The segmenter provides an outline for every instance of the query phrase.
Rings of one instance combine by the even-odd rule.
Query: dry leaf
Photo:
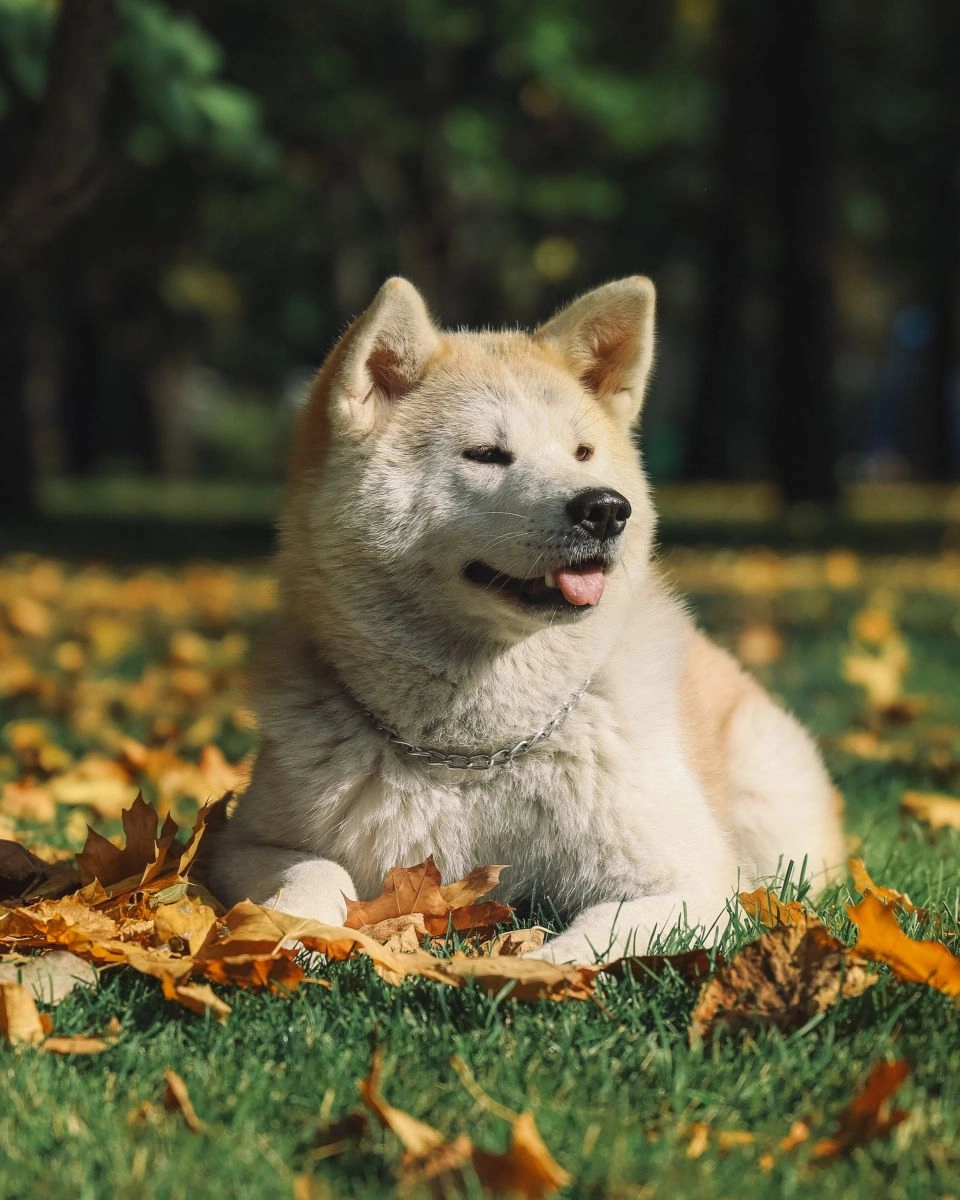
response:
[[[816,1014],[833,1006],[838,1000],[859,995],[876,981],[821,925],[810,922],[805,925],[777,926],[762,935],[721,966],[702,990],[691,1017],[691,1030],[706,1039],[721,1025],[733,1031],[756,1025],[771,1025],[784,1030],[795,1030]]]
[[[20,984],[12,982],[0,982],[0,1039],[11,1045],[38,1044],[42,1042],[47,1032],[42,1021],[32,994],[28,988]]]
[[[130,808],[124,811],[121,816],[125,838],[125,846],[121,849],[91,829],[83,850],[76,857],[82,883],[89,883],[95,880],[105,886],[137,876],[142,885],[160,874],[174,845],[177,832],[177,826],[168,815],[158,835],[158,813],[143,801],[142,794],[138,794]],[[182,849],[177,847],[177,858]]]
[[[162,981],[163,993],[166,998],[175,1000],[199,1015],[212,1015],[219,1023],[225,1023],[232,1010],[230,1006],[216,995],[208,984],[176,984],[168,977],[164,977]]]
[[[32,958],[23,963],[0,963],[0,982],[17,982],[28,988],[35,999],[49,1005],[57,1005],[79,985],[97,989],[97,974],[90,964],[68,951],[54,950]]]
[[[0,840],[0,902],[15,900],[19,901],[61,895],[79,886],[79,878],[74,861],[48,862],[15,841]]]
[[[960,829],[960,798],[950,795],[906,790],[901,797],[901,810],[906,814],[929,825],[933,829],[953,828]]]
[[[76,1036],[72,1037],[49,1037],[42,1043],[42,1049],[46,1052],[61,1054],[94,1054],[101,1053],[116,1043],[116,1038],[108,1039],[97,1037]]]
[[[394,867],[388,872],[380,895],[371,901],[347,901],[347,916],[344,927],[358,929],[377,925],[384,921],[415,913],[422,914],[427,932],[442,936],[450,928],[460,931],[480,930],[511,920],[513,909],[494,902],[477,903],[478,899],[497,885],[502,866],[477,867],[465,879],[442,887],[440,873],[431,857],[413,867]]]
[[[550,931],[542,927],[535,926],[525,928],[510,930],[500,934],[483,947],[484,953],[490,956],[507,956],[520,957],[528,953],[541,948]]]
[[[867,871],[864,861],[858,858],[850,858],[849,867],[855,888],[862,894],[871,894],[875,896],[887,905],[901,910],[905,912],[917,914],[921,919],[925,919],[927,915],[926,910],[915,906],[906,894],[890,888],[881,886],[874,882]]]
[[[705,950],[695,949],[666,955],[627,956],[603,965],[599,968],[600,973],[607,974],[619,979],[628,974],[640,979],[650,976],[660,976],[672,969],[687,983],[697,982],[709,975],[712,969],[723,964],[723,956],[712,954]]]
[[[390,950],[397,953],[414,952],[420,949],[428,936],[423,914],[414,913],[382,921],[377,924],[363,927],[361,932]]]
[[[753,917],[769,928],[786,925],[800,926],[804,927],[811,923],[820,924],[819,919],[799,901],[784,902],[771,890],[762,886],[751,892],[740,892],[738,898],[741,906]]]
[[[169,1111],[176,1111],[180,1112],[188,1129],[194,1133],[203,1133],[206,1129],[204,1122],[199,1118],[191,1101],[187,1087],[181,1076],[172,1070],[167,1070],[164,1074],[166,1085],[166,1091],[164,1099],[164,1107]]]
[[[960,998],[960,959],[949,951],[942,943],[932,940],[916,940],[904,934],[900,928],[894,911],[872,894],[867,894],[859,904],[846,906],[846,911],[858,929],[858,937],[854,949],[862,956],[887,964],[897,977],[905,981],[926,984],[955,998]]]
[[[435,1196],[459,1195],[462,1170],[470,1162],[484,1188],[495,1196],[515,1196],[533,1200],[550,1195],[572,1178],[552,1157],[541,1139],[532,1114],[522,1113],[514,1117],[510,1145],[503,1155],[492,1154],[474,1147],[469,1136],[464,1133],[449,1141],[435,1128],[386,1103],[379,1092],[380,1054],[376,1052],[370,1074],[359,1086],[363,1102],[385,1126],[397,1136],[405,1150],[402,1173],[407,1182],[420,1184],[429,1183]]]
[[[836,1133],[817,1142],[813,1150],[813,1157],[820,1159],[831,1159],[839,1157],[856,1147],[885,1136],[908,1116],[905,1110],[890,1109],[888,1102],[893,1093],[900,1087],[909,1074],[909,1066],[905,1060],[892,1063],[881,1063],[873,1068],[860,1095],[840,1114]]]

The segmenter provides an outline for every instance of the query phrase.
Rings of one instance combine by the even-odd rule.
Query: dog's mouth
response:
[[[530,578],[513,577],[479,561],[471,561],[463,570],[463,577],[473,584],[495,593],[504,599],[526,608],[544,611],[584,612],[598,605],[604,591],[605,573],[611,565],[600,559],[592,559],[583,562],[558,566],[543,574]]]

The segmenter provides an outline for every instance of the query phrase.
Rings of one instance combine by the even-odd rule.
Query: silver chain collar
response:
[[[438,748],[421,746],[407,742],[393,729],[386,725],[367,709],[362,710],[372,724],[394,744],[413,758],[419,759],[429,766],[442,767],[451,770],[484,771],[507,764],[527,753],[551,737],[564,723],[589,686],[589,678],[560,708],[541,729],[513,745],[492,751],[479,751],[468,754],[446,752]]]

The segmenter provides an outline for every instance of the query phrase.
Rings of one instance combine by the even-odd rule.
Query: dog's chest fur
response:
[[[622,895],[626,880],[649,877],[651,888],[663,886],[665,870],[649,853],[651,827],[661,821],[659,800],[669,784],[661,765],[675,750],[672,678],[658,678],[658,664],[675,663],[682,655],[648,654],[641,682],[622,655],[599,672],[560,728],[536,749],[504,766],[474,773],[426,765],[391,743],[325,669],[281,635],[268,655],[270,688],[259,698],[264,740],[252,787],[263,795],[282,795],[282,805],[241,806],[238,815],[247,835],[274,844],[296,843],[336,860],[349,872],[361,897],[376,895],[389,867],[417,863],[432,853],[444,879],[458,878],[479,863],[507,863],[499,895],[514,902],[535,893],[563,912]],[[516,690],[517,678],[494,679],[494,696],[508,697]],[[661,601],[674,618],[673,639],[660,621],[660,639],[677,640],[679,615],[665,596]]]

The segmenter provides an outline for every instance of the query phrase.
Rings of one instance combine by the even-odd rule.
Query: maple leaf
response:
[[[894,911],[873,894],[867,894],[859,904],[846,906],[847,913],[858,929],[858,937],[854,949],[866,958],[885,963],[899,979],[909,982],[923,983],[955,998],[960,998],[960,959],[949,951],[942,943],[934,940],[915,940],[904,933],[900,928]]]
[[[440,1131],[386,1102],[380,1094],[381,1055],[378,1050],[374,1055],[369,1076],[358,1085],[363,1102],[384,1126],[397,1136],[405,1150],[401,1173],[406,1183],[429,1184],[435,1196],[460,1195],[463,1170],[470,1164],[485,1190],[496,1196],[516,1196],[531,1200],[540,1200],[570,1182],[571,1177],[552,1157],[539,1134],[532,1113],[513,1114],[510,1145],[503,1154],[493,1154],[473,1146],[471,1137],[462,1133],[449,1142]]]
[[[167,1070],[164,1074],[166,1089],[164,1100],[164,1107],[169,1111],[179,1111],[188,1129],[194,1133],[203,1133],[206,1129],[205,1123],[198,1116],[191,1100],[186,1084],[180,1075],[172,1070]]]
[[[771,890],[762,886],[751,892],[739,892],[738,898],[741,905],[751,916],[769,928],[773,928],[784,925],[805,926],[811,923],[819,924],[818,918],[799,901],[783,901]]]
[[[857,890],[863,894],[872,894],[888,906],[899,909],[905,912],[916,914],[922,919],[926,919],[927,911],[914,905],[906,894],[893,889],[876,884],[870,876],[862,859],[852,857],[849,861],[849,867],[854,884]]]
[[[12,900],[18,901],[63,894],[79,886],[79,877],[74,861],[47,862],[16,841],[0,840],[0,902]]]
[[[702,989],[691,1017],[691,1031],[705,1040],[721,1025],[733,1031],[754,1025],[768,1025],[789,1031],[800,1027],[815,1014],[826,1010],[842,999],[857,996],[875,983],[875,979],[814,917],[804,925],[785,925],[770,929],[719,968],[713,978]]]
[[[459,931],[480,930],[511,920],[513,909],[494,902],[476,903],[479,899],[497,885],[503,866],[477,867],[464,879],[442,887],[440,873],[431,857],[414,867],[393,867],[388,871],[380,896],[368,901],[347,900],[346,928],[367,928],[398,917],[422,913],[426,930],[433,935],[444,935],[450,927]]]
[[[84,849],[77,856],[77,864],[82,884],[97,881],[104,886],[115,884],[128,879],[135,879],[137,884],[147,883],[161,873],[174,846],[178,830],[175,822],[167,815],[158,835],[158,813],[143,801],[142,793],[138,793],[131,807],[123,812],[121,816],[126,845],[121,849],[91,828]],[[181,849],[177,846],[177,858]]]

